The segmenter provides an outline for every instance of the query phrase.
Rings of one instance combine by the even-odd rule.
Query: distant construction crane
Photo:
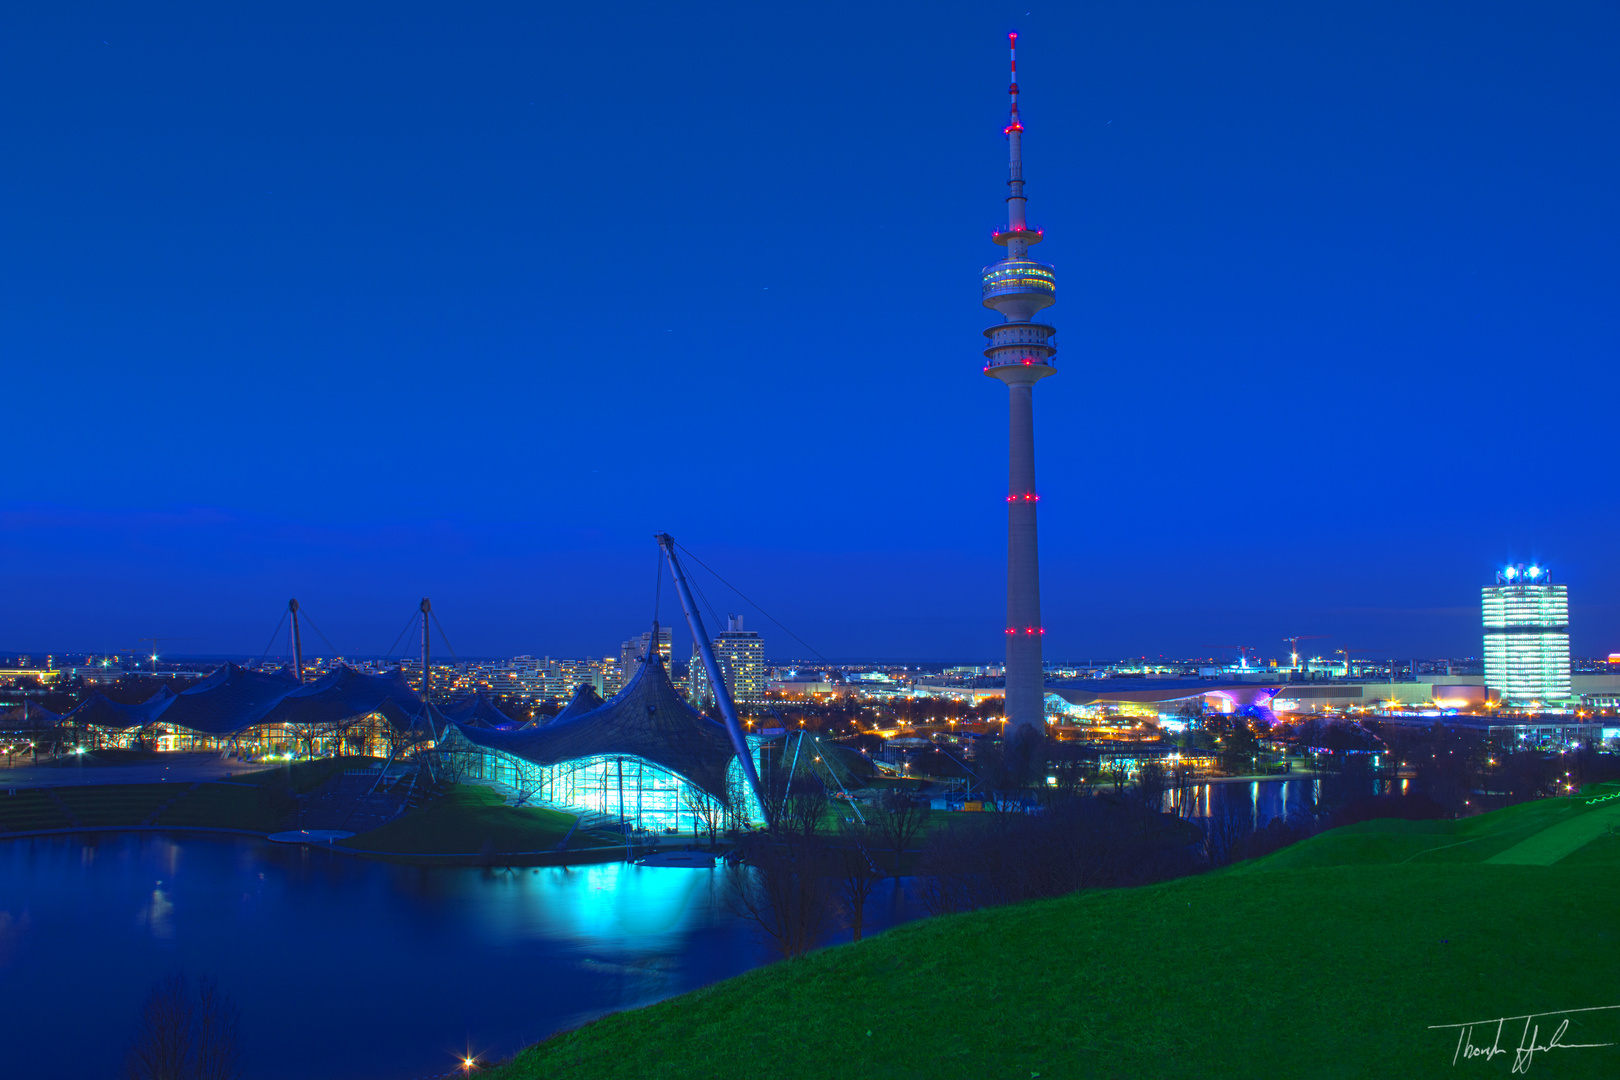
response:
[[[1239,652],[1241,667],[1247,668],[1248,655],[1251,651],[1256,653],[1256,662],[1258,666],[1258,654],[1254,647],[1243,645],[1235,645],[1231,646],[1210,646],[1209,648],[1225,651],[1234,650]]]
[[[1304,640],[1325,639],[1329,635],[1293,635],[1281,639],[1290,644],[1291,667],[1295,670],[1299,670],[1299,661],[1298,642]]]

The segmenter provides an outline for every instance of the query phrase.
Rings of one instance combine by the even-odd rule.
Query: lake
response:
[[[725,911],[724,880],[734,869],[649,868],[618,863],[569,868],[480,869],[404,867],[259,840],[186,834],[110,833],[0,840],[0,1011],[6,1036],[7,1076],[115,1077],[120,1072],[142,1002],[154,981],[172,971],[213,976],[242,1009],[247,1076],[259,1080],[284,1077],[406,1080],[447,1073],[468,1052],[496,1057],[607,1012],[650,1003],[745,971],[772,958],[750,928]],[[920,913],[904,882],[888,881],[870,903],[867,929],[875,932]]]
[[[468,1050],[491,1059],[607,1012],[644,1005],[745,971],[773,959],[752,929],[725,910],[725,876],[738,870],[635,867],[624,863],[518,870],[398,866],[244,837],[146,833],[107,833],[0,840],[0,1004],[9,1076],[111,1077],[118,1074],[143,1001],[153,982],[171,972],[213,976],[242,1009],[247,1075],[258,1080],[286,1077],[403,1080],[446,1074]],[[1252,808],[1258,826],[1301,803],[1314,780],[1302,778],[1199,785],[1195,814],[1227,801]],[[884,882],[868,907],[867,930],[873,933],[922,914],[906,880]]]

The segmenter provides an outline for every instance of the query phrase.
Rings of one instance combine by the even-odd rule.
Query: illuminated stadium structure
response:
[[[1551,571],[1544,566],[1517,564],[1498,570],[1495,585],[1482,588],[1485,676],[1486,686],[1499,692],[1504,705],[1534,706],[1568,703],[1572,696],[1567,585],[1551,583]]]
[[[398,670],[387,676],[371,676],[343,666],[312,682],[302,684],[288,672],[261,672],[227,662],[201,681],[176,694],[165,686],[142,703],[116,703],[98,690],[59,720],[60,725],[88,729],[97,744],[116,746],[144,745],[163,750],[211,750],[255,756],[293,752],[305,755],[340,754],[376,754],[384,757],[403,742],[432,738],[437,710],[429,711]]]
[[[645,831],[699,831],[707,826],[706,817],[720,815],[729,829],[761,820],[749,792],[749,780],[724,725],[694,711],[674,686],[656,649],[638,658],[638,669],[624,688],[605,703],[586,685],[579,688],[565,710],[544,723],[512,729],[477,725],[452,718],[452,729],[440,743],[440,751],[451,756],[462,776],[494,780],[514,789],[526,800],[614,818],[633,829]],[[747,738],[751,763],[758,767],[759,738]]]

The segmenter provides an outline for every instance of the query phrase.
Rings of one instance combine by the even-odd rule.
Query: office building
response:
[[[734,702],[744,712],[756,710],[763,705],[766,683],[763,641],[759,634],[745,630],[743,616],[727,613],[727,630],[714,636],[712,643],[716,661]]]
[[[1550,570],[1544,566],[1516,564],[1505,567],[1496,574],[1496,584],[1482,589],[1485,677],[1486,686],[1499,692],[1503,704],[1530,707],[1566,705],[1572,694],[1567,585],[1552,583]]]

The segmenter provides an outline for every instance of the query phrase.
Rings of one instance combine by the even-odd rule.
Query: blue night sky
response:
[[[1036,392],[1048,658],[1202,653],[1243,643],[1276,654],[1287,632],[1388,656],[1478,653],[1478,591],[1502,560],[1546,560],[1571,588],[1576,653],[1620,651],[1620,487],[1615,480],[1620,9],[1611,4],[1063,4],[782,5],[276,4],[10,5],[0,12],[0,245],[7,468],[0,496],[0,649],[123,650],[152,632],[193,639],[170,651],[258,654],[293,594],[342,652],[381,653],[427,594],[460,654],[607,654],[651,617],[656,531],[667,530],[828,657],[994,658],[1002,643],[1006,392],[981,374],[978,269],[1001,255],[988,236],[1004,213],[1005,30],[1018,28],[1031,216],[1059,273],[1059,373]],[[770,656],[804,653],[761,619]]]

